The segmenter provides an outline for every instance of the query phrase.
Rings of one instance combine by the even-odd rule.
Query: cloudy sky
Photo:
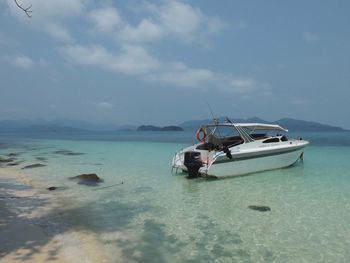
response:
[[[350,128],[349,106],[350,92],[350,1],[319,1],[313,0],[275,1],[195,0],[191,1],[169,0],[128,0],[110,1],[76,0],[17,0],[25,7],[32,5],[32,17],[28,18],[11,0],[0,0],[0,119],[39,118],[50,119],[65,118],[103,123],[135,124],[146,123],[162,125],[176,124],[186,120],[211,117],[207,104],[211,105],[215,115],[226,115],[243,118],[256,116],[269,120],[274,120],[284,117],[312,120]]]

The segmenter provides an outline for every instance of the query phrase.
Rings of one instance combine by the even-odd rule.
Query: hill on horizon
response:
[[[245,119],[239,118],[231,118],[232,122],[243,123],[262,123],[277,124],[291,131],[315,132],[338,132],[349,131],[340,127],[328,125],[329,124],[322,124],[317,122],[301,120],[294,119],[286,117],[276,121],[270,122],[272,121],[267,121],[257,117]],[[192,120],[184,122],[178,125],[186,131],[192,131],[197,130],[199,126],[205,124],[214,122],[210,119],[204,119],[202,120]],[[220,117],[220,122],[224,122],[225,117]]]
[[[41,132],[56,133],[78,133],[82,132],[89,133],[93,133],[125,131],[136,131],[138,126],[134,125],[99,124],[82,121],[78,121],[63,119],[58,119],[50,121],[39,119],[35,120],[6,120],[0,121],[0,133],[37,133]],[[291,131],[316,132],[338,132],[349,131],[340,127],[323,124],[317,122],[293,119],[291,118],[283,118],[279,120],[271,122],[272,121],[266,121],[258,117],[248,118],[249,119],[235,118],[231,119],[235,122],[250,123],[264,123],[277,124]],[[212,123],[212,119],[203,119],[201,120],[192,120],[186,121],[180,124],[167,126],[168,127],[175,126],[180,127],[185,131],[196,131],[200,125]],[[225,118],[220,116],[220,121],[223,122]]]

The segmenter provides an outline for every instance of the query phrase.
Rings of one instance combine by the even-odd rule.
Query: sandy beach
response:
[[[49,234],[35,222],[35,215],[38,215],[40,209],[43,209],[47,203],[47,198],[38,193],[31,180],[27,179],[25,175],[17,169],[1,168],[0,173],[1,199],[0,197],[0,240],[1,244],[0,251],[0,262],[56,262],[67,262],[64,258],[62,251],[55,236]]]
[[[57,193],[55,193],[55,200],[51,199],[52,192],[46,190],[47,186],[28,178],[22,170],[10,168],[0,168],[0,245],[0,262],[96,262],[105,262],[109,261],[104,255],[103,248],[93,233],[76,230],[64,231],[61,225],[60,217],[66,209],[71,209],[73,205],[64,204],[64,197],[57,197]]]

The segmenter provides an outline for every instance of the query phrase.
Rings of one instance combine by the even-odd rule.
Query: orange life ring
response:
[[[197,130],[196,133],[196,137],[198,141],[203,142],[205,141],[206,135],[206,134],[203,129],[201,129],[201,128]],[[201,133],[203,134],[201,137]]]

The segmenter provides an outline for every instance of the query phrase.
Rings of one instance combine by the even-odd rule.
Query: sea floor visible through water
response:
[[[305,149],[304,160],[289,168],[263,172],[245,176],[216,180],[199,179],[187,180],[183,174],[172,174],[170,162],[174,154],[178,149],[187,145],[186,140],[171,140],[172,136],[157,140],[157,133],[142,139],[123,138],[43,139],[24,137],[0,137],[0,156],[8,158],[11,152],[19,163],[15,169],[38,163],[46,166],[22,170],[27,177],[36,182],[55,205],[55,215],[38,218],[41,226],[47,231],[56,235],[77,233],[92,234],[98,245],[90,245],[88,250],[106,254],[107,261],[118,262],[350,262],[350,161],[350,134],[308,135],[302,135],[312,143]],[[104,181],[95,186],[82,185],[68,178],[83,173],[96,173]],[[59,245],[73,258],[71,247],[74,242],[62,238]],[[266,206],[271,210],[262,211],[252,210],[248,206]],[[54,191],[45,190],[51,186],[60,187]],[[330,136],[337,136],[335,140]]]

